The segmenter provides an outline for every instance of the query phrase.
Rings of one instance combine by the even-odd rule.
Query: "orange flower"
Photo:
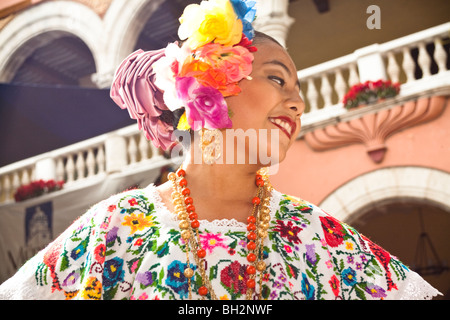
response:
[[[224,97],[238,94],[240,90],[236,83],[227,83],[227,75],[222,71],[218,69],[214,68],[209,64],[199,60],[195,59],[189,59],[183,66],[180,73],[179,77],[194,77],[202,86],[214,88],[221,92]]]
[[[146,228],[154,225],[152,216],[144,216],[144,212],[137,215],[134,213],[130,214],[132,215],[126,216],[124,218],[125,222],[122,223],[122,225],[131,227],[131,231],[130,234],[133,234],[138,231],[141,231]]]

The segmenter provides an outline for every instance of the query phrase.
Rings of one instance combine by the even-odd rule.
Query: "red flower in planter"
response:
[[[397,95],[400,91],[400,83],[393,83],[389,80],[386,81],[382,80],[378,80],[376,81],[367,81],[363,83],[359,83],[351,87],[344,97],[343,100],[344,107],[348,109],[354,108],[362,104],[368,104],[376,101],[380,99],[392,97]]]
[[[34,181],[29,184],[21,186],[15,191],[14,197],[17,202],[40,196],[44,194],[60,190],[63,189],[64,181],[57,181],[51,180],[45,181],[41,179],[41,180]]]

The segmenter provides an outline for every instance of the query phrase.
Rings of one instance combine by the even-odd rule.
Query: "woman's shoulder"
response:
[[[305,243],[317,243],[317,246],[325,249],[329,258],[326,268],[331,268],[341,275],[343,283],[347,286],[355,289],[358,298],[366,298],[370,296],[375,298],[396,299],[419,299],[430,298],[440,293],[405,265],[395,256],[348,224],[336,218],[332,214],[309,202],[297,197],[279,193],[277,201],[276,218],[281,220],[286,225],[291,222],[302,227],[299,238]]]
[[[168,215],[158,193],[156,186],[152,184],[147,187],[128,189],[109,196],[103,200],[96,203],[89,207],[73,224],[71,229],[75,226],[84,226],[88,225],[92,227],[99,227],[108,230],[116,227],[123,228],[127,221],[138,221],[144,217],[146,219],[159,220]]]
[[[127,189],[121,192],[116,193],[109,196],[103,200],[95,204],[88,209],[92,211],[105,210],[108,212],[112,212],[118,210],[122,213],[136,211],[137,207],[141,209],[147,208],[150,209],[160,208],[162,205],[156,186],[153,183],[148,186],[143,188],[135,188]]]
[[[305,216],[309,216],[312,218],[318,218],[321,216],[329,216],[329,214],[323,210],[318,206],[302,198],[284,193],[280,192],[276,190],[272,190],[272,205],[275,212],[278,211],[278,212],[293,216],[297,216],[301,215]]]

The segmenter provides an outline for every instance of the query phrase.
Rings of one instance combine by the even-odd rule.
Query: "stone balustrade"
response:
[[[353,53],[297,72],[301,83],[301,93],[307,108],[302,120],[303,127],[325,120],[341,116],[347,112],[342,106],[342,99],[349,88],[355,84],[369,80],[375,81],[381,79],[402,83],[401,97],[416,94],[422,91],[441,86],[448,85],[450,76],[447,65],[449,57],[448,50],[444,46],[444,41],[449,41],[450,22],[382,44],[375,44],[357,50]]]
[[[78,143],[8,165],[0,168],[0,204],[14,201],[13,196],[18,187],[39,179],[48,180],[53,179],[58,181],[65,180],[65,188],[79,187],[88,180],[120,172],[133,171],[139,167],[144,167],[151,163],[158,162],[162,166],[172,163],[174,159],[166,159],[161,153],[159,149],[155,148],[151,142],[147,141],[142,133],[138,130],[137,125],[132,125],[113,132],[95,137]]]

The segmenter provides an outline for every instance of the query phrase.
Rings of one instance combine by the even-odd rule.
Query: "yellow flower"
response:
[[[202,1],[200,5],[196,4],[187,5],[180,19],[180,25],[178,33],[181,40],[187,39],[186,43],[192,50],[211,42],[218,43],[227,46],[232,46],[240,42],[242,37],[243,27],[242,23],[236,14],[229,0],[211,0],[209,1]]]
[[[125,222],[122,223],[122,225],[131,227],[131,231],[130,234],[134,234],[137,231],[141,231],[147,227],[149,227],[153,226],[152,216],[149,216],[145,217],[143,212],[138,215],[132,213],[131,215],[127,216],[124,217]]]
[[[349,242],[346,242],[345,245],[346,245],[346,249],[349,250],[353,250],[354,248],[353,247],[353,243]]]
[[[189,130],[190,128],[190,127],[187,120],[186,113],[187,112],[184,112],[180,119],[178,124],[177,127],[178,130]]]
[[[82,299],[89,300],[99,300],[101,299],[102,287],[102,283],[95,277],[89,277],[84,285],[80,294]]]

